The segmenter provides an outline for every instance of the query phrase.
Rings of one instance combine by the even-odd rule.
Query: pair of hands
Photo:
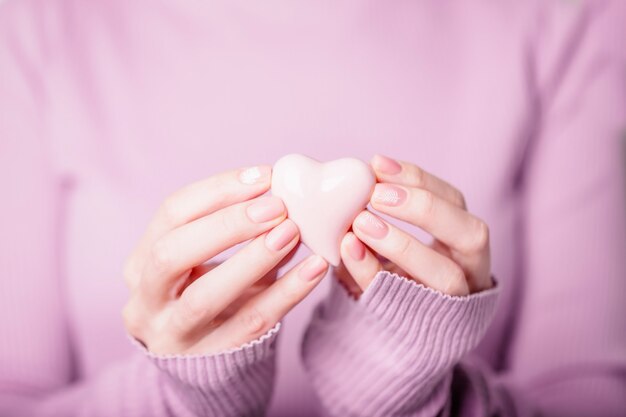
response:
[[[327,273],[328,263],[318,255],[308,256],[276,280],[277,270],[292,257],[299,242],[299,228],[287,217],[285,206],[278,197],[261,195],[270,189],[271,166],[263,166],[227,171],[182,188],[166,199],[158,210],[141,240],[124,265],[124,278],[132,294],[123,311],[124,323],[128,332],[155,354],[210,354],[234,348],[258,338],[277,324],[286,313],[309,294]],[[370,162],[378,180],[370,204],[377,210],[422,228],[436,239],[428,246],[367,210],[363,210],[356,218],[341,243],[342,264],[338,270],[338,278],[355,297],[365,290],[379,270],[386,269],[451,295],[464,295],[491,287],[488,227],[482,221],[468,212],[462,194],[452,186],[412,164],[377,155]],[[207,262],[224,250],[250,239],[247,244],[223,263]],[[376,253],[387,259],[383,265]]]

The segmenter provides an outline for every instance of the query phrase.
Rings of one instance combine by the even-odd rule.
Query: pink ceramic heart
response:
[[[352,158],[345,158],[323,163],[299,154],[291,154],[283,157],[274,164],[272,176],[271,190],[272,194],[282,199],[287,207],[288,217],[293,220],[300,229],[301,239],[312,251],[326,259],[330,264],[337,266],[340,262],[340,242],[354,219],[363,208],[367,206],[375,184],[375,176],[369,165],[358,159]]]

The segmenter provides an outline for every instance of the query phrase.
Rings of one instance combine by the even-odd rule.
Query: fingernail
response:
[[[401,187],[390,184],[379,183],[375,185],[375,189],[372,198],[373,202],[389,206],[398,206],[402,204],[406,201],[407,196],[407,192]]]
[[[377,217],[369,212],[370,211],[365,211],[356,218],[355,224],[358,228],[366,234],[374,238],[379,239],[385,237],[388,231],[388,226],[382,221]]]
[[[246,212],[247,216],[254,222],[261,223],[274,219],[282,215],[285,211],[284,205],[281,199],[272,196],[270,197],[263,197],[247,207]]]
[[[291,240],[295,238],[298,233],[298,229],[293,221],[289,220],[286,220],[274,228],[266,235],[265,242],[266,246],[274,251],[278,251],[284,248]]]
[[[360,261],[365,257],[365,246],[354,234],[350,233],[348,238],[347,247],[347,251],[350,256],[355,260]]]
[[[373,165],[376,170],[382,173],[392,175],[400,173],[402,169],[401,165],[395,160],[385,156],[378,154],[373,157]]]
[[[312,255],[299,270],[298,273],[299,278],[305,281],[312,281],[317,277],[326,269],[327,265],[326,261],[322,257],[318,255]]]
[[[264,181],[269,180],[271,169],[269,166],[253,166],[241,170],[238,176],[240,182],[244,184],[250,185],[258,183]]]

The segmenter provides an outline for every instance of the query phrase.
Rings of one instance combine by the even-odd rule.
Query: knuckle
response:
[[[412,239],[405,235],[401,235],[396,243],[392,249],[392,253],[396,254],[397,257],[401,259],[408,259],[411,255],[413,247],[413,243]]]
[[[227,183],[226,178],[230,176],[230,172],[226,171],[228,172],[223,172],[212,176],[208,178],[207,183],[209,189],[216,191],[220,191],[224,188]]]
[[[239,319],[240,324],[243,330],[247,335],[252,336],[259,334],[265,331],[267,327],[268,321],[265,317],[257,308],[252,307],[243,311]]]
[[[228,189],[228,182],[225,177],[225,175],[217,175],[210,178],[208,182],[207,187],[213,198],[212,199],[218,207],[220,207],[226,204],[229,196]]]
[[[136,271],[137,270],[136,266],[135,261],[133,257],[129,257],[124,261],[122,272],[124,281],[127,287],[131,289],[135,286],[139,279],[138,275]]]
[[[435,197],[433,193],[429,191],[425,190],[417,190],[415,194],[416,196],[416,215],[419,221],[424,221],[429,218],[432,214],[434,205],[434,201]]]
[[[289,285],[290,283],[284,281],[283,285],[279,285],[279,289],[280,295],[288,304],[291,304],[298,301],[301,297],[301,291],[293,285]]]
[[[202,308],[192,300],[187,297],[181,297],[176,303],[176,307],[170,316],[168,322],[168,326],[172,329],[173,333],[180,336],[181,335],[187,334],[197,327],[197,324],[201,322],[203,318],[207,313],[206,309]]]
[[[466,208],[466,202],[465,197],[463,193],[456,189],[454,189],[453,192],[452,200],[454,204],[464,209]]]
[[[242,228],[242,224],[243,222],[241,218],[242,217],[240,212],[230,209],[228,210],[223,210],[219,215],[219,225],[221,229],[221,233],[225,236],[230,236],[237,235]]]
[[[173,261],[173,256],[172,251],[167,242],[163,238],[159,238],[153,245],[151,249],[151,260],[153,265],[159,270],[167,270],[172,267]]]
[[[183,215],[178,199],[176,192],[165,199],[162,204],[160,210],[160,216],[163,221],[168,225],[172,227],[180,224],[183,220]]]
[[[426,172],[418,166],[411,165],[410,172],[410,177],[409,182],[411,187],[424,187],[426,180]]]
[[[489,229],[486,223],[481,220],[477,220],[474,227],[474,231],[472,234],[472,238],[468,249],[472,252],[479,252],[485,250],[489,245]]]
[[[123,322],[125,327],[130,334],[137,337],[143,327],[143,322],[140,315],[138,310],[133,302],[129,301],[123,308],[122,313]]]
[[[446,284],[444,292],[450,295],[465,295],[468,293],[468,289],[463,270],[455,264],[451,264],[447,269],[445,279]]]
[[[199,302],[194,297],[187,295],[180,298],[178,302],[179,306],[178,310],[181,321],[186,326],[190,323],[196,322],[203,317],[208,313],[206,306]]]
[[[479,221],[477,227],[476,237],[476,241],[477,247],[481,250],[485,248],[489,245],[490,237],[490,231],[488,225],[483,221]]]

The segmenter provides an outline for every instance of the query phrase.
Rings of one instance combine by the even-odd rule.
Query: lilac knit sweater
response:
[[[626,120],[625,3],[619,0],[413,1],[144,1],[3,0],[0,5],[0,416],[9,416],[349,416],[626,416],[626,235],[622,152]],[[491,229],[494,288],[465,297],[450,297],[383,270],[357,302],[348,296],[331,271],[316,291],[259,340],[216,355],[155,356],[125,334],[120,313],[128,295],[121,278],[121,266],[164,197],[184,184],[229,168],[272,162],[292,151],[327,160],[349,155],[368,160],[376,151],[418,164],[463,190],[471,211],[488,222]],[[302,259],[306,249],[301,247],[285,269]],[[423,232],[389,219],[423,239]]]

